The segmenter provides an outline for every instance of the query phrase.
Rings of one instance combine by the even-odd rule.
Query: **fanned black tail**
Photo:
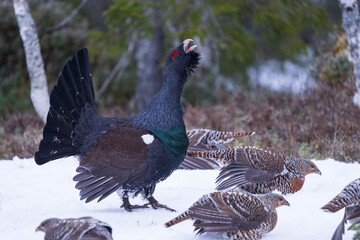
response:
[[[80,121],[80,117],[86,115],[87,122],[91,122],[91,118],[97,114],[95,107],[95,99],[91,76],[88,52],[86,48],[78,51],[71,61],[70,59],[64,67],[56,85],[53,89],[50,96],[50,107],[43,133],[43,139],[40,143],[39,147],[39,151],[35,153],[35,160],[38,165],[42,165],[52,160],[68,156],[79,154],[85,136],[79,136],[79,131],[73,131],[76,129],[84,129],[84,126],[78,126]]]

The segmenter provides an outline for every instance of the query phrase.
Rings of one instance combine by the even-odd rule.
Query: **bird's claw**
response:
[[[147,208],[149,207],[145,204],[146,205],[134,205],[130,204],[129,199],[127,197],[123,197],[123,204],[119,207],[123,207],[126,211],[131,212],[132,212],[133,209]]]
[[[125,204],[127,205],[123,204],[119,207],[123,207],[126,211],[131,212],[132,212],[133,209],[150,208],[146,205],[148,204],[141,205],[137,205]]]
[[[173,212],[175,212],[177,211],[163,204],[160,204],[155,198],[151,196],[151,197],[148,198],[149,203],[145,204],[146,206],[150,206],[149,205],[154,209],[162,208]]]
[[[163,204],[161,204],[158,202],[154,203],[148,203],[144,205],[150,206],[149,205],[154,209],[162,208],[173,212],[176,212],[176,210],[169,207]]]

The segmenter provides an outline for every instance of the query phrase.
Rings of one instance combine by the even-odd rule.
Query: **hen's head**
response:
[[[197,46],[192,44],[193,40],[191,39],[186,39],[182,44],[170,51],[166,61],[165,70],[165,72],[170,72],[178,74],[183,78],[185,78],[191,75],[194,71],[194,69],[198,66],[200,59],[200,54],[194,51]]]
[[[269,206],[273,209],[274,209],[281,206],[290,206],[289,202],[282,196],[278,194],[273,193],[269,193],[261,196],[261,198],[265,199],[265,200]]]
[[[321,172],[315,164],[311,160],[303,159],[302,160],[299,164],[299,168],[300,172],[304,177],[309,174],[314,173],[321,175]]]

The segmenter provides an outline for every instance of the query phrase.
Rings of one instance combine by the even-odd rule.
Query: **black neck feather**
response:
[[[187,76],[183,74],[171,74],[167,77],[164,73],[164,82],[162,87],[158,94],[155,97],[147,109],[140,113],[132,117],[131,121],[136,127],[145,129],[152,130],[156,129],[166,131],[171,129],[175,129],[180,127],[184,127],[180,102],[181,93]]]

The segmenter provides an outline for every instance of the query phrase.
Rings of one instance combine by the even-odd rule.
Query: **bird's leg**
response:
[[[147,208],[149,207],[145,204],[146,205],[132,205],[130,204],[127,192],[124,192],[122,199],[123,200],[123,204],[120,206],[123,207],[126,211],[131,212],[132,212],[133,209],[143,208]]]
[[[177,211],[173,209],[168,207],[165,205],[161,204],[152,196],[151,196],[147,198],[149,202],[149,203],[144,205],[144,206],[146,205],[150,205],[155,209],[159,208],[163,208],[170,211],[175,212]]]

